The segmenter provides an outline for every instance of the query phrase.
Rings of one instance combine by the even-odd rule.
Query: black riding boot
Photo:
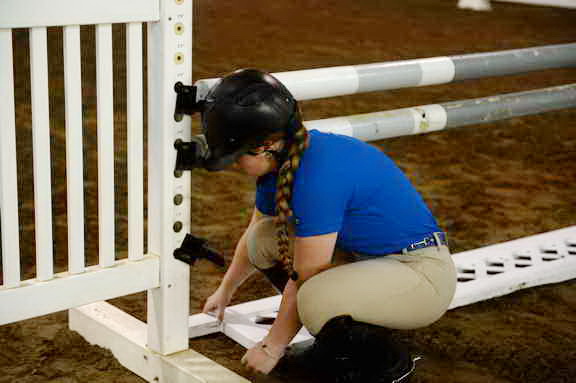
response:
[[[382,327],[355,321],[347,315],[333,318],[325,324],[316,337],[314,345],[314,357],[320,367],[338,383],[407,383],[415,366],[415,361],[405,349],[391,338],[389,330]]]
[[[289,276],[282,263],[278,262],[273,267],[266,269],[259,269],[266,277],[280,294],[282,294],[285,287],[288,281]]]

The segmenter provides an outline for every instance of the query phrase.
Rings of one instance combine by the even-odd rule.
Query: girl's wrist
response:
[[[285,354],[288,346],[284,344],[275,344],[265,338],[260,342],[257,345],[265,354],[274,359],[278,359],[282,358]]]

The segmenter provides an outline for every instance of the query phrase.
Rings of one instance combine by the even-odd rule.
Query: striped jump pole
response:
[[[525,73],[533,71],[576,66],[576,43],[564,44],[482,53],[378,63],[273,73],[292,93],[297,100],[305,100],[348,95],[367,92],[450,83],[465,80]],[[209,90],[220,79],[212,78],[199,80],[194,84],[198,87],[197,99],[204,99]]]
[[[313,129],[352,136],[367,141],[378,140],[393,137],[431,132],[444,129],[491,122],[510,118],[542,113],[554,110],[576,107],[576,84],[564,85],[530,91],[506,94],[487,97],[420,106],[379,112],[309,121],[304,123],[307,129]]]
[[[459,0],[458,7],[464,9],[470,9],[480,11],[488,11],[492,9],[491,5],[491,1],[495,1],[511,3],[518,3],[522,4],[539,6],[552,7],[571,8],[576,9],[576,0]]]

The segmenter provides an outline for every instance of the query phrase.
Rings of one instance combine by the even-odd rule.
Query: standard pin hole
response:
[[[458,269],[459,274],[460,273],[467,274],[475,274],[475,270],[473,269]]]
[[[499,274],[503,272],[502,270],[488,270],[486,271],[488,275],[492,275]]]
[[[504,264],[501,262],[490,262],[486,264],[488,265],[486,266],[499,267],[504,267]]]
[[[474,280],[474,278],[458,277],[457,280],[459,282],[466,282]]]
[[[514,258],[518,260],[527,260],[531,261],[532,259],[532,257],[527,255],[515,255]]]
[[[558,251],[554,249],[544,249],[542,252],[542,253],[547,254],[558,254]]]
[[[528,267],[532,265],[530,264],[520,264],[516,263],[515,266],[515,267],[520,268]]]

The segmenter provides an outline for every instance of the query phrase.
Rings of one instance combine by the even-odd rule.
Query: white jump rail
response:
[[[530,5],[543,6],[550,7],[571,8],[576,9],[576,0],[459,0],[458,7],[464,9],[469,9],[479,11],[487,11],[492,10],[491,1],[495,1],[511,3],[516,3]]]
[[[297,100],[307,100],[348,95],[359,93],[442,84],[458,81],[516,74],[548,69],[576,67],[576,43],[562,44],[492,52],[377,63],[272,73],[278,79],[288,88]],[[198,87],[197,100],[203,99],[219,78],[200,79],[194,84]]]
[[[576,278],[576,226],[562,229],[459,253],[453,255],[458,274],[457,290],[450,309],[509,294],[519,290],[535,286],[561,282]],[[270,326],[255,323],[262,317],[274,317],[281,300],[281,295],[270,297],[229,307],[221,324],[216,318],[205,314],[197,314],[190,317],[190,334],[192,338],[219,332],[223,333],[248,349],[267,336]],[[293,339],[292,344],[310,341],[311,335],[304,329]]]

